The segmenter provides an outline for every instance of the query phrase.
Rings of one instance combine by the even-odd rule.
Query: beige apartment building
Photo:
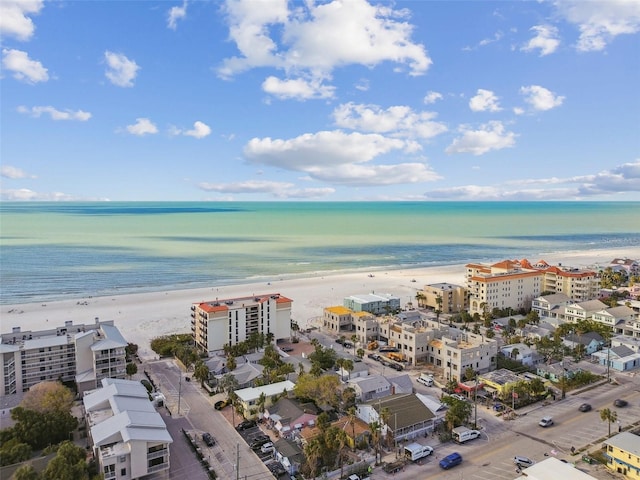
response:
[[[468,300],[467,289],[463,286],[447,283],[434,283],[436,284],[425,285],[422,291],[418,293],[416,297],[418,302],[418,306],[422,308],[430,308],[447,314],[456,313],[468,309]]]
[[[533,300],[543,292],[549,292],[557,294],[564,294],[574,302],[583,302],[597,298],[599,290],[599,279],[596,272],[587,269],[583,270],[569,267],[550,266],[543,259],[532,265],[527,259],[520,261],[505,260],[494,264],[484,264],[472,263],[466,265],[467,288],[469,293],[469,312],[482,314],[485,308],[489,310],[496,308],[502,309],[511,308],[515,310],[523,308],[527,309],[531,307]]]
[[[273,334],[274,340],[284,339],[290,337],[291,327],[291,312],[292,300],[277,293],[271,294],[258,295],[205,302],[193,304],[191,308],[191,329],[196,345],[205,352],[215,352],[223,350],[224,345],[234,345],[246,340],[254,333]]]
[[[3,374],[3,380],[0,386],[0,395],[7,395],[27,391],[34,385],[42,381],[77,381],[79,392],[96,388],[102,378],[115,378],[124,379],[126,375],[126,341],[111,321],[99,321],[97,317],[94,324],[73,325],[72,321],[67,321],[64,326],[42,331],[22,331],[20,327],[14,327],[11,333],[2,334],[0,348],[0,364]]]
[[[498,350],[498,345],[496,340],[486,338],[482,335],[466,332],[453,327],[443,326],[434,321],[424,320],[418,322],[406,323],[381,319],[381,335],[388,339],[388,344],[399,349],[409,363],[415,365],[429,365],[441,373],[446,380],[461,380],[467,368],[471,368],[476,372],[482,373],[495,369]]]

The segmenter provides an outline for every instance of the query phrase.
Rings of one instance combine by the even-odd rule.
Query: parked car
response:
[[[519,467],[520,468],[526,468],[532,466],[535,462],[529,458],[524,456],[515,456],[513,461],[515,465]]]
[[[439,462],[439,466],[443,469],[449,469],[462,463],[462,458],[460,454],[456,452],[450,454],[445,457]]]
[[[281,347],[281,350],[286,353],[292,352],[294,349],[293,347],[287,346],[285,347]]]
[[[250,448],[253,450],[257,450],[261,448],[264,445],[270,442],[270,438],[267,436],[263,437],[259,437],[253,440],[250,444]]]
[[[229,400],[222,400],[215,402],[214,407],[217,410],[221,410],[227,406],[230,403]]]
[[[591,405],[587,403],[584,403],[580,405],[579,410],[581,412],[587,412],[591,410],[592,409]]]
[[[378,361],[380,359],[380,355],[379,355],[375,353],[370,353],[366,356],[369,358]]]
[[[274,451],[275,448],[273,443],[272,442],[268,442],[261,446],[260,451],[263,453],[269,453],[273,451]]]
[[[203,432],[202,438],[206,445],[211,447],[215,445],[215,440],[210,433],[205,432],[204,434]]]
[[[450,395],[451,397],[461,401],[466,401],[466,398],[462,395],[454,393]]]
[[[253,420],[245,420],[236,426],[236,430],[238,431],[242,431],[253,427],[256,426],[256,422]]]
[[[278,462],[273,462],[268,464],[267,465],[268,470],[269,469],[273,476],[277,478],[286,474],[286,469]]]
[[[626,400],[620,399],[616,399],[614,402],[614,406],[619,407],[624,407],[628,405],[628,403]]]
[[[554,424],[553,418],[549,416],[545,416],[539,421],[539,425],[542,427],[546,427],[550,426]]]

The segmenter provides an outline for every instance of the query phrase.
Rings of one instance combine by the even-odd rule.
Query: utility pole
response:
[[[240,456],[239,455],[239,445],[237,442],[236,447],[236,480],[239,480],[240,476],[239,469]]]
[[[476,429],[478,428],[477,423],[477,400],[478,380],[478,376],[476,372],[475,382],[474,397],[474,411],[475,409],[474,418],[474,426]]]
[[[179,383],[178,400],[178,404],[177,415],[180,416],[181,398],[181,390],[182,376],[182,372],[180,371]]]

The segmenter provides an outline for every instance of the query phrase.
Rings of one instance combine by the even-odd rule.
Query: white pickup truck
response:
[[[410,460],[415,462],[420,459],[428,456],[433,453],[433,448],[429,446],[424,446],[418,443],[414,442],[405,446],[404,452],[406,457]]]
[[[457,427],[452,430],[453,438],[454,441],[461,444],[473,439],[479,438],[481,434],[479,430],[473,430],[466,427],[460,426],[462,427]]]

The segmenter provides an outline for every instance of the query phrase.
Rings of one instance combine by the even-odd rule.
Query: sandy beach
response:
[[[110,296],[16,305],[3,305],[0,313],[2,333],[10,332],[14,326],[20,326],[23,331],[53,328],[63,325],[65,321],[71,321],[75,324],[91,324],[98,318],[102,320],[113,320],[127,340],[140,346],[139,354],[144,358],[153,357],[149,344],[151,339],[164,334],[190,332],[190,308],[193,303],[258,294],[279,293],[293,300],[292,317],[303,328],[311,326],[316,318],[322,316],[323,307],[341,305],[344,297],[364,293],[389,293],[400,297],[403,306],[410,301],[415,301],[415,294],[426,284],[445,282],[464,285],[465,270],[463,264],[437,267],[322,275],[308,277],[221,287]],[[623,249],[586,251],[542,254],[537,258],[528,258],[533,262],[543,259],[552,264],[561,263],[565,266],[604,268],[615,258],[640,258],[640,247],[634,248],[630,247]]]

